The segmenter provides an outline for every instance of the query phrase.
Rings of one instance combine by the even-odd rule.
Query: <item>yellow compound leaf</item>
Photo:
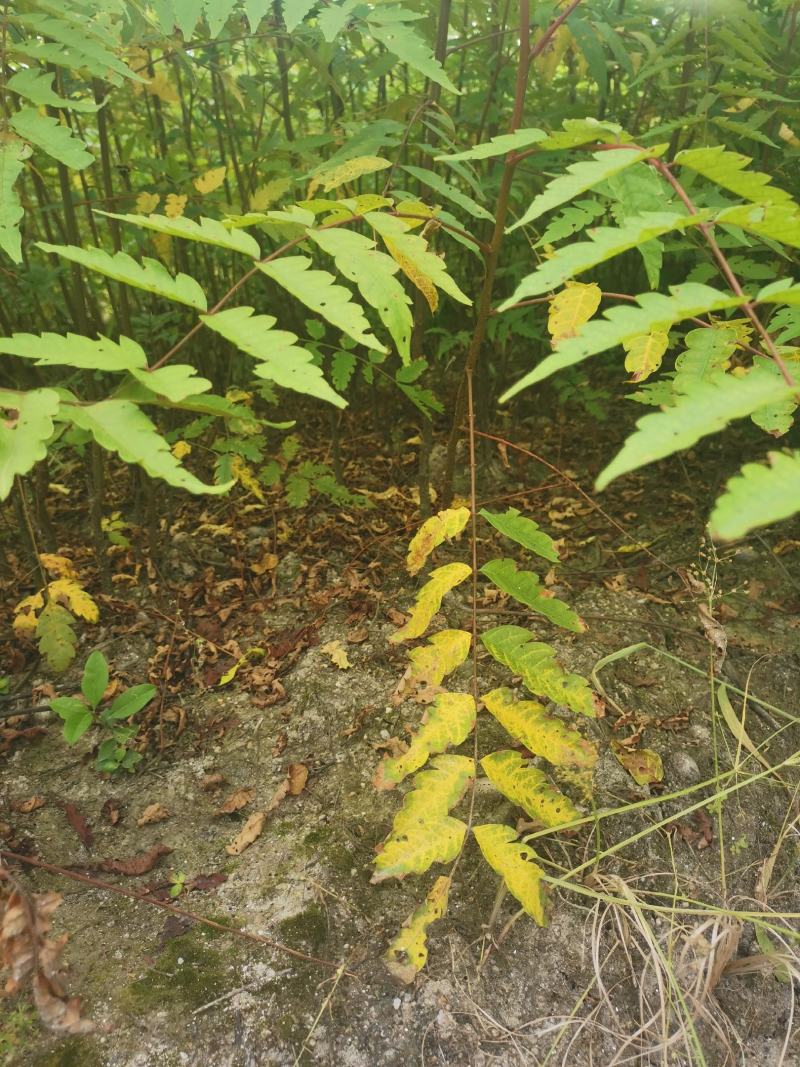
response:
[[[223,165],[209,170],[203,174],[194,179],[193,184],[195,188],[202,196],[214,191],[224,183],[227,167]]]
[[[576,730],[555,717],[548,714],[544,707],[536,701],[515,701],[510,688],[498,688],[487,693],[483,698],[486,708],[514,738],[522,743],[529,751],[555,765],[586,769],[594,768],[598,758],[597,746],[586,739]]]
[[[73,613],[89,622],[96,623],[99,617],[99,609],[90,595],[82,588],[78,582],[67,578],[62,578],[50,583],[48,587],[48,597],[55,602],[62,597],[67,603]]]
[[[662,782],[664,774],[662,761],[659,754],[653,750],[644,748],[632,751],[618,745],[614,745],[613,750],[618,761],[628,772],[638,785],[647,785]]]
[[[567,281],[564,288],[551,300],[548,318],[548,329],[553,339],[553,343],[556,347],[560,341],[577,336],[582,326],[588,322],[597,310],[601,299],[601,290],[596,283],[586,283]]]
[[[77,573],[71,560],[66,557],[49,553],[39,553],[39,559],[45,569],[48,573],[57,577],[71,578],[73,579],[77,578]]]
[[[423,873],[435,862],[451,862],[461,849],[467,826],[447,813],[461,798],[473,773],[473,760],[463,756],[441,755],[433,761],[432,769],[417,774],[414,779],[414,787],[406,796],[402,807],[395,817],[391,834],[384,843],[374,861],[375,871],[370,881],[377,883],[391,877],[402,878],[409,874]]]
[[[409,544],[406,564],[409,574],[414,575],[418,573],[433,550],[445,541],[459,536],[463,531],[470,517],[470,511],[465,506],[441,511],[424,522]]]
[[[235,456],[231,464],[231,474],[243,487],[254,495],[262,503],[265,499],[264,493],[261,485],[258,481],[249,465],[239,456]]]
[[[393,976],[405,984],[410,984],[425,964],[428,956],[427,933],[429,926],[435,921],[443,917],[447,908],[451,879],[446,876],[439,876],[424,901],[406,921],[384,955],[384,960],[388,969]]]
[[[517,840],[516,832],[509,826],[502,824],[483,824],[472,829],[487,863],[503,878],[508,889],[532,918],[541,926],[545,925],[542,879],[544,872],[535,861],[538,857],[531,847]]]
[[[445,629],[431,636],[428,640],[428,644],[414,649],[409,653],[410,664],[395,693],[395,702],[400,703],[406,695],[418,688],[431,689],[440,686],[444,678],[466,660],[471,644],[471,635],[468,631],[453,629]]]
[[[137,197],[135,203],[136,214],[148,215],[155,212],[161,198],[159,194],[146,191],[142,191]]]
[[[177,218],[183,215],[186,204],[188,200],[188,196],[169,193],[166,198],[164,212],[167,218]]]
[[[392,789],[408,775],[424,765],[432,754],[442,752],[463,742],[474,726],[476,717],[476,707],[473,697],[467,694],[440,693],[423,718],[423,723],[406,752],[399,756],[385,759],[379,764],[373,783],[376,788],[382,790]]]
[[[471,573],[471,566],[456,562],[438,568],[431,572],[429,581],[423,586],[417,596],[415,606],[407,623],[388,639],[390,643],[397,643],[422,636],[434,616],[438,612],[444,595],[467,578]]]
[[[44,599],[41,591],[23,598],[16,606],[14,612],[13,629],[19,636],[31,636],[35,633],[38,619],[38,613],[44,606]]]
[[[640,382],[652,375],[660,366],[669,343],[669,336],[666,331],[654,330],[645,334],[640,334],[622,343],[626,352],[625,367],[631,374],[631,382]]]
[[[492,752],[481,760],[481,765],[492,783],[502,794],[527,813],[529,817],[547,827],[555,827],[579,818],[579,812],[568,798],[553,784],[545,773],[527,763],[519,752],[508,750]]]

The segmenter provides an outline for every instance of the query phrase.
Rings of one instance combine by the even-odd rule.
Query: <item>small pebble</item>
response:
[[[393,1007],[395,1010],[399,1010],[401,1006],[401,1001],[400,997],[395,997],[393,1000]]]

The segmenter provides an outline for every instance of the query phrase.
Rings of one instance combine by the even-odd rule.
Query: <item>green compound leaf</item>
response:
[[[411,300],[395,275],[400,268],[392,257],[378,250],[374,241],[353,231],[341,228],[318,231],[309,230],[307,235],[335,260],[337,268],[343,276],[357,284],[362,297],[372,307],[376,309],[384,325],[391,335],[403,363],[410,363],[410,342],[412,327]]]
[[[526,687],[534,694],[546,696],[558,704],[564,705],[579,714],[594,718],[602,707],[598,697],[592,692],[586,679],[576,674],[567,674],[556,661],[554,650],[547,644],[535,641],[529,631],[521,627],[509,625],[489,629],[481,637],[482,643],[495,659],[521,677]]]
[[[547,138],[545,132],[537,128],[519,129],[512,134],[503,134],[493,137],[490,141],[461,152],[450,155],[440,155],[435,157],[437,162],[454,163],[464,161],[480,160],[505,155],[509,152],[522,150]]]
[[[578,810],[569,799],[553,784],[545,773],[526,762],[520,753],[512,750],[501,750],[489,754],[481,760],[481,765],[493,785],[514,804],[524,810],[530,818],[547,827],[556,827],[580,817]]]
[[[412,27],[401,21],[389,20],[390,9],[374,8],[370,13],[367,20],[371,36],[402,62],[423,74],[427,78],[454,93],[459,92],[448,77],[429,46],[415,31]]]
[[[578,336],[561,342],[557,351],[548,356],[505,393],[500,399],[504,403],[526,388],[548,377],[557,371],[578,363],[591,356],[602,353],[654,328],[667,330],[676,322],[703,314],[736,306],[741,302],[738,297],[701,284],[688,282],[671,288],[671,295],[651,292],[637,295],[638,308],[631,305],[611,307],[599,318],[587,323]]]
[[[70,333],[63,335],[49,332],[38,335],[22,333],[0,338],[0,352],[32,360],[39,366],[61,365],[83,369],[94,369],[109,372],[122,372],[147,367],[146,355],[138,343],[124,336],[117,343],[101,335],[100,340],[94,340],[81,335]]]
[[[597,746],[583,737],[580,733],[557,718],[548,714],[543,706],[535,701],[515,701],[511,688],[503,687],[491,691],[483,697],[487,709],[512,737],[521,742],[529,751],[556,766],[590,770],[595,766],[598,758]]]
[[[194,367],[183,364],[172,364],[153,370],[135,368],[130,371],[137,381],[150,391],[176,404],[191,396],[196,396],[212,389],[212,382],[197,375]]]
[[[465,823],[449,816],[448,812],[459,801],[473,774],[473,761],[465,756],[441,755],[432,764],[432,769],[417,774],[414,779],[414,788],[406,796],[402,807],[395,817],[391,834],[374,861],[375,869],[371,882],[377,883],[388,878],[423,873],[435,862],[445,863],[453,860],[460,850],[466,831]]]
[[[21,236],[18,225],[24,214],[15,183],[21,172],[29,150],[23,141],[17,139],[10,135],[0,136],[0,247],[16,263],[21,262]]]
[[[9,495],[14,484],[15,476],[25,474],[48,453],[46,443],[53,433],[53,418],[59,409],[60,403],[58,393],[51,389],[44,388],[18,393],[0,390],[0,500],[5,500]]]
[[[64,98],[55,93],[52,88],[54,73],[45,71],[40,68],[22,68],[7,81],[6,87],[39,107],[46,106],[79,112],[93,113],[99,110],[100,105],[89,99]]]
[[[474,835],[487,862],[503,879],[509,891],[519,902],[525,911],[541,926],[545,925],[542,879],[544,871],[536,862],[537,855],[531,847],[517,840],[517,834],[512,828],[503,824],[483,824],[473,828]]]
[[[570,201],[604,181],[638,163],[659,154],[663,148],[646,149],[637,151],[623,148],[593,153],[593,159],[570,164],[563,173],[548,184],[542,193],[535,198],[519,220],[506,229],[507,233],[531,222],[545,213]]]
[[[674,406],[664,411],[646,415],[637,421],[637,430],[629,436],[618,455],[598,476],[596,486],[600,491],[619,476],[693,445],[703,437],[722,430],[731,420],[748,416],[759,409],[790,398],[797,390],[763,368],[756,367],[742,379],[728,374],[719,374],[694,386],[690,394],[679,397]]]
[[[84,142],[74,136],[68,127],[59,123],[56,118],[42,114],[35,108],[26,107],[10,117],[10,124],[19,136],[40,148],[59,162],[72,169],[80,170],[94,162],[94,158],[86,149]]]
[[[258,268],[312,310],[359,343],[380,352],[387,352],[370,331],[371,327],[361,307],[353,301],[351,292],[347,288],[336,284],[334,276],[328,272],[311,268],[312,261],[304,256],[286,256],[268,263],[259,263]]]
[[[501,590],[536,612],[545,616],[554,624],[570,631],[580,633],[585,631],[585,627],[581,619],[567,604],[551,595],[541,586],[539,578],[533,571],[519,571],[515,560],[507,558],[488,561],[480,570],[487,577]]]
[[[40,613],[36,627],[36,634],[39,652],[53,671],[60,672],[65,671],[75,657],[77,640],[73,628],[74,618],[65,608],[53,601],[48,601]]]
[[[745,536],[750,530],[780,521],[800,511],[800,452],[787,453],[772,452],[768,454],[768,465],[757,463],[746,463],[739,473],[728,481],[726,491],[717,499],[709,523],[711,533],[716,539],[728,541]]]
[[[383,759],[377,769],[373,783],[377,790],[390,790],[408,775],[424,765],[432,753],[440,753],[463,742],[474,726],[476,717],[476,708],[473,696],[466,694],[440,693],[423,718],[423,724],[415,735],[407,751],[399,757]]]
[[[447,908],[451,879],[447,876],[439,876],[424,901],[404,923],[401,929],[390,945],[383,958],[390,973],[404,984],[410,984],[425,965],[428,957],[427,938],[428,929],[433,922],[443,917]]]
[[[409,652],[410,664],[399,684],[394,699],[395,703],[400,703],[408,693],[412,693],[419,688],[431,690],[441,685],[443,679],[464,662],[471,648],[471,634],[466,631],[454,629],[446,629],[434,634],[429,638],[427,644],[413,649]]]
[[[272,329],[277,321],[272,315],[256,315],[252,307],[242,306],[221,311],[214,314],[201,316],[205,325],[260,362],[253,370],[257,376],[285,388],[316,397],[342,408],[347,404],[326,382],[321,368],[314,364],[311,353],[297,346],[298,336],[292,332]]]
[[[174,237],[212,245],[238,252],[255,259],[261,255],[259,246],[253,237],[240,229],[229,229],[219,221],[204,217],[194,220],[181,216],[174,219],[153,213],[148,216],[132,214],[117,214],[96,209],[95,213]]]
[[[759,172],[744,169],[753,161],[751,157],[726,149],[722,145],[681,151],[676,156],[675,163],[694,171],[715,184],[731,191],[745,199],[760,203],[780,203],[791,202],[792,198],[785,190],[771,186],[772,176]]]
[[[495,221],[490,212],[472,198],[453,186],[436,173],[426,168],[405,165],[400,168],[443,198],[450,201],[471,216],[491,222]]]
[[[540,530],[536,522],[524,516],[516,508],[510,507],[503,513],[493,513],[484,508],[478,513],[484,518],[496,529],[505,536],[514,541],[543,558],[553,562],[558,562],[559,556],[552,539]]]
[[[431,552],[445,541],[460,536],[470,518],[470,510],[464,506],[459,508],[444,510],[426,520],[409,543],[406,564],[409,574],[416,575],[423,566]]]
[[[422,636],[440,607],[444,595],[467,578],[471,573],[471,567],[466,564],[455,562],[436,569],[430,573],[430,578],[417,595],[415,606],[408,621],[404,626],[389,637],[389,643],[397,643]]]
[[[182,488],[194,494],[218,494],[226,492],[234,482],[218,485],[206,485],[185,469],[173,455],[168,444],[151,421],[137,405],[127,400],[111,399],[90,405],[62,405],[61,415],[83,429],[89,431],[100,446],[116,453],[127,463],[138,463],[152,477],[161,478],[174,487]]]
[[[43,242],[36,242],[37,247],[48,253],[55,254],[120,282],[155,294],[202,311],[207,307],[205,294],[195,279],[185,274],[180,273],[173,277],[161,262],[145,257],[140,264],[125,252],[109,253],[97,247],[86,247],[54,245]]]

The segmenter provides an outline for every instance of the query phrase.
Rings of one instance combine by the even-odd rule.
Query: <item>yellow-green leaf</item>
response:
[[[660,755],[653,750],[647,749],[629,750],[619,745],[613,745],[613,751],[618,761],[628,772],[638,785],[648,785],[662,781],[664,773],[662,761]]]
[[[555,765],[589,769],[593,768],[598,758],[597,746],[586,739],[576,730],[555,717],[548,714],[543,705],[535,701],[516,701],[510,688],[497,688],[484,695],[483,700],[487,709],[514,738],[522,743],[529,751]]]
[[[560,341],[577,335],[581,327],[589,321],[599,306],[602,293],[596,282],[588,284],[574,281],[567,281],[564,288],[551,300],[548,318],[548,329],[553,339],[553,344],[557,345]]]
[[[500,792],[534,819],[547,827],[555,827],[579,818],[579,812],[568,798],[553,784],[545,773],[526,762],[520,753],[512,750],[501,750],[489,754],[481,760],[481,764],[489,779]]]
[[[447,876],[439,876],[424,901],[404,923],[401,929],[390,945],[384,957],[387,968],[393,976],[405,984],[410,984],[425,964],[428,956],[427,941],[428,927],[435,921],[443,917],[447,908],[451,879]]]
[[[82,587],[78,581],[64,577],[51,582],[48,587],[48,598],[54,602],[61,598],[66,601],[72,612],[89,622],[96,623],[99,617],[99,609],[93,599]]]
[[[66,669],[75,657],[77,640],[72,626],[74,620],[70,612],[53,600],[49,600],[43,608],[37,622],[35,631],[38,642],[39,652],[53,671],[60,672]]]
[[[465,506],[441,511],[424,522],[409,544],[407,559],[407,569],[411,575],[417,574],[424,564],[431,552],[445,540],[449,540],[458,536],[462,533],[470,517],[470,511]]]
[[[471,573],[471,568],[466,564],[455,562],[436,569],[431,572],[429,581],[423,586],[417,596],[415,606],[407,623],[389,638],[390,643],[397,643],[422,636],[434,616],[438,612],[444,595],[467,578]]]
[[[471,643],[471,634],[465,630],[446,629],[430,636],[426,645],[420,646],[410,651],[409,658],[411,662],[397,690],[400,700],[408,693],[418,687],[438,687],[445,677],[458,667],[467,657]]]
[[[408,775],[424,765],[432,754],[441,752],[464,741],[474,726],[476,717],[476,708],[473,696],[466,694],[440,693],[424,716],[422,726],[414,737],[407,751],[398,757],[386,758],[378,766],[373,784],[378,789],[391,789]]]
[[[484,824],[473,828],[474,835],[485,858],[491,867],[503,878],[508,889],[532,918],[541,926],[545,925],[542,879],[544,872],[535,861],[538,857],[531,847],[517,840],[517,835],[513,829],[503,824]]]
[[[313,196],[315,190],[322,184],[324,191],[328,192],[344,184],[355,180],[364,175],[374,173],[388,168],[392,165],[389,160],[374,156],[362,156],[347,161],[332,168],[320,168],[312,179],[309,189],[309,197]]]
[[[194,179],[193,183],[195,188],[201,195],[205,195],[219,188],[224,183],[227,168],[225,164],[224,165],[211,169]]]
[[[647,333],[638,335],[623,342],[623,346],[626,352],[625,367],[631,374],[631,382],[643,381],[655,372],[660,366],[669,343],[669,334],[664,331],[655,329]]]
[[[461,756],[445,755],[433,760],[433,768],[415,776],[413,789],[406,796],[402,807],[395,817],[392,831],[374,861],[375,871],[371,881],[376,884],[390,877],[401,878],[408,874],[424,873],[434,862],[451,862],[461,849],[466,830],[465,824],[447,814],[461,797],[473,772],[473,760]]]

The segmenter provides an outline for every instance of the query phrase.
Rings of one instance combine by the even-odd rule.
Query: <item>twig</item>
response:
[[[303,1043],[293,1063],[293,1067],[298,1067],[304,1052],[306,1051],[308,1044],[314,1033],[325,1010],[332,999],[340,980],[344,974],[349,973],[345,970],[346,960],[339,965],[330,990],[323,1002]]]

